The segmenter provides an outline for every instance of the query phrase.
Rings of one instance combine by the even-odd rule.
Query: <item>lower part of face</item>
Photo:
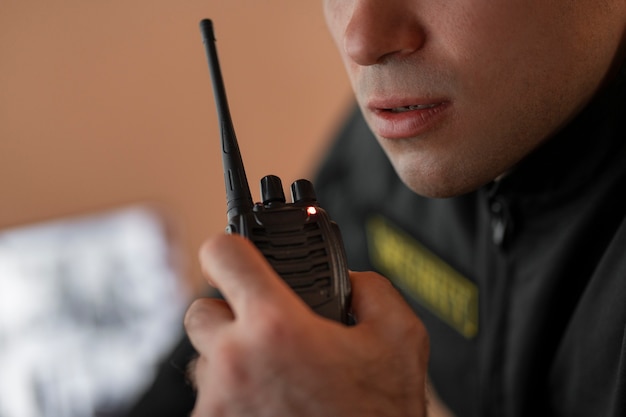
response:
[[[403,181],[417,193],[434,197],[447,197],[471,191],[508,171],[576,115],[592,97],[615,65],[624,37],[626,22],[626,3],[622,0],[511,0],[504,2],[485,0],[418,1],[412,0],[325,0],[325,12],[329,28],[344,61],[359,104],[368,123]]]

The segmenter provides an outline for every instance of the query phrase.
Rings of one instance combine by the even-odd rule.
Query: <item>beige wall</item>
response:
[[[320,2],[297,0],[117,0],[101,1],[67,0],[59,3],[41,0],[7,0],[0,5],[0,228],[143,202],[158,204],[170,215],[189,262],[187,275],[194,284],[200,282],[195,254],[205,235],[222,231],[225,225],[225,205],[218,132],[209,75],[198,26],[199,19],[210,16],[215,22],[220,57],[231,108],[255,200],[258,199],[258,178],[270,173],[282,176],[285,185],[302,176],[308,176],[350,101],[349,87],[324,25]]]

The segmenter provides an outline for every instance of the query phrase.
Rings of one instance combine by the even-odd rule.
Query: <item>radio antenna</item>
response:
[[[222,157],[227,203],[227,215],[230,225],[236,216],[252,211],[253,202],[234,128],[230,112],[218,58],[212,21],[204,18],[200,23],[200,27],[210,70],[218,119],[220,125],[222,148]]]

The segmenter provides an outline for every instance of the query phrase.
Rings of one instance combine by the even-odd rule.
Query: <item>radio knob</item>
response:
[[[299,203],[312,204],[316,203],[317,199],[314,189],[313,184],[309,181],[305,179],[301,179],[294,182],[291,186],[292,199],[294,203]]]
[[[269,175],[261,178],[261,192],[262,200],[264,205],[268,205],[272,203],[285,203],[286,199],[283,191],[281,179],[278,177],[273,175]]]

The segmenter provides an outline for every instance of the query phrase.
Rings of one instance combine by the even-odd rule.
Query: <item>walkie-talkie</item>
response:
[[[221,133],[223,163],[227,203],[228,233],[240,234],[253,242],[281,277],[315,312],[327,318],[349,324],[349,306],[351,290],[344,247],[338,226],[318,204],[312,183],[304,179],[297,180],[291,185],[292,203],[286,203],[281,181],[279,177],[272,175],[265,176],[261,181],[261,202],[253,203],[231,117],[216,49],[212,21],[204,18],[200,25],[210,70]]]

